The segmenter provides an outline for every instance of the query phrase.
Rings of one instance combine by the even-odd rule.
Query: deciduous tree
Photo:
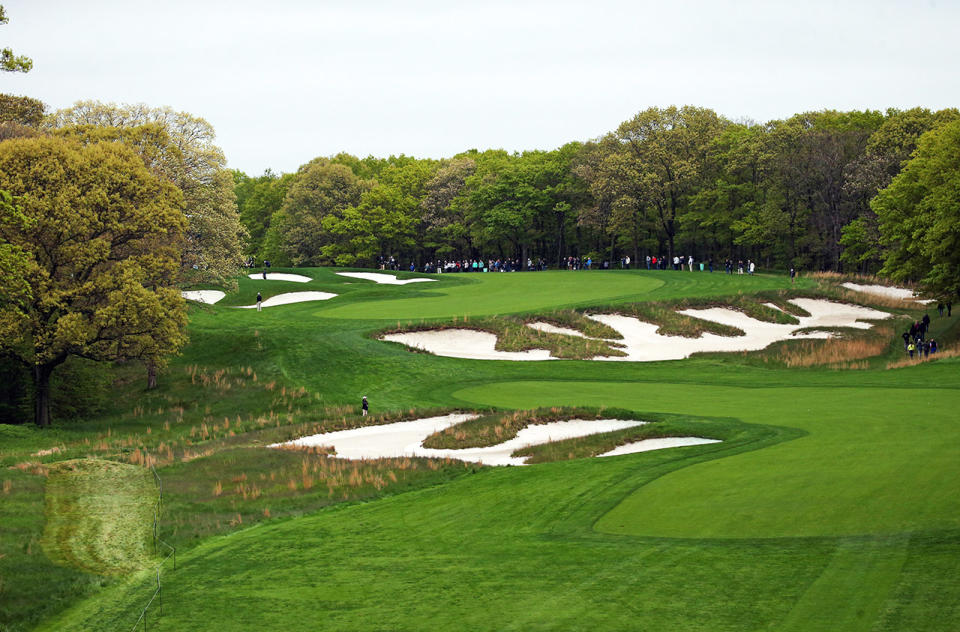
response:
[[[151,170],[172,182],[181,190],[188,223],[185,245],[181,253],[181,267],[186,281],[232,284],[243,259],[243,249],[246,232],[241,224],[236,204],[232,174],[226,170],[224,152],[214,143],[215,134],[211,125],[203,119],[185,112],[177,112],[168,107],[156,108],[142,104],[121,106],[90,101],[85,101],[53,113],[47,120],[47,126],[66,134],[96,137],[95,128],[101,128],[104,139],[117,137],[134,144]]]
[[[710,147],[714,140],[729,123],[710,109],[687,106],[680,108],[673,106],[666,108],[651,108],[638,114],[618,127],[613,136],[633,163],[632,169],[636,174],[637,185],[641,190],[645,203],[651,207],[656,216],[667,243],[669,256],[674,257],[676,237],[683,214],[689,210],[690,199],[704,186],[705,165]]]
[[[70,139],[48,137],[0,142],[0,188],[10,191],[20,210],[19,218],[6,209],[0,228],[0,242],[12,251],[17,273],[0,277],[0,328],[11,334],[0,338],[0,346],[31,367],[34,383],[36,424],[49,425],[50,376],[70,355],[99,360],[139,358],[156,366],[185,343],[186,305],[174,286],[186,222],[181,209],[182,197],[177,187],[151,173],[133,149],[118,142],[84,144]]]
[[[323,226],[324,219],[332,215],[340,217],[345,209],[357,205],[363,192],[370,188],[371,183],[358,178],[349,167],[334,163],[325,158],[318,158],[301,167],[288,191],[282,207],[271,220],[271,225],[266,237],[268,253],[276,263],[285,260],[295,265],[319,265],[323,260],[322,248],[330,243],[330,236]]]
[[[888,186],[875,197],[871,206],[878,216],[881,239],[887,250],[882,272],[896,280],[918,280],[927,296],[942,300],[960,300],[960,120],[930,130],[919,139],[914,156]]]

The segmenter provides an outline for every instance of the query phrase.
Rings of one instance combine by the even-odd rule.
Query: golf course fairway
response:
[[[18,582],[9,603],[36,625],[15,628],[58,632],[131,629],[156,589],[157,565],[106,580],[54,561],[28,543],[43,532],[43,478],[30,472],[30,463],[122,454],[155,454],[165,496],[159,532],[177,548],[176,566],[162,564],[162,614],[156,601],[147,609],[148,629],[160,631],[576,630],[953,632],[960,617],[960,362],[954,356],[905,366],[894,328],[918,318],[924,307],[864,302],[895,316],[868,329],[840,332],[851,340],[880,338],[873,356],[856,358],[854,371],[839,360],[790,368],[783,359],[803,342],[812,354],[824,341],[786,341],[757,352],[713,353],[676,361],[636,362],[472,360],[435,356],[377,339],[383,331],[408,325],[469,327],[466,318],[510,316],[511,327],[548,318],[553,310],[604,308],[626,303],[700,300],[700,304],[813,295],[840,302],[843,291],[806,277],[793,286],[785,276],[633,271],[434,275],[435,282],[398,286],[338,276],[339,268],[291,269],[311,280],[300,283],[242,278],[220,303],[191,307],[190,342],[154,392],[128,380],[129,400],[119,397],[102,417],[58,429],[54,435],[18,430],[0,454],[11,482],[0,516],[16,537],[0,541],[0,567],[47,588],[60,605],[43,610]],[[578,442],[556,444],[554,461],[521,467],[489,467],[446,460],[407,459],[354,462],[318,451],[300,452],[265,447],[306,435],[453,413],[502,414],[581,407],[602,419],[607,410],[681,435],[716,439],[715,443],[606,458],[573,458]],[[250,310],[233,309],[273,295],[300,290],[336,294],[331,300]],[[933,321],[938,339],[955,340],[958,316]],[[366,394],[372,416],[361,417],[358,402]]]

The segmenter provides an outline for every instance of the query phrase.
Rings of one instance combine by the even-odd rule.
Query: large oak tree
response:
[[[18,358],[31,368],[34,383],[36,424],[49,425],[50,378],[54,370],[71,355],[96,360],[142,359],[155,367],[185,342],[186,310],[184,301],[174,286],[186,222],[181,208],[182,196],[175,186],[150,172],[132,148],[118,142],[82,144],[76,140],[50,137],[12,140],[0,143],[0,188],[11,192],[17,213],[8,204],[0,218],[0,243],[5,247],[5,265],[15,273],[0,276],[0,349]]]

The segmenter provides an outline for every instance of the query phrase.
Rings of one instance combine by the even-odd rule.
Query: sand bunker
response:
[[[856,291],[886,297],[904,300],[913,300],[923,303],[928,303],[933,302],[930,300],[922,300],[916,297],[913,291],[909,289],[889,286],[877,285],[864,285],[847,282],[842,284],[843,287]]]
[[[225,297],[225,293],[218,290],[194,290],[190,291],[182,291],[181,295],[187,300],[195,301],[210,304],[214,304]]]
[[[552,324],[544,322],[535,322],[533,323],[528,323],[527,326],[533,329],[547,333],[551,333],[570,336],[587,338],[587,336],[581,332],[577,330],[569,328],[556,326]]]
[[[494,446],[475,448],[441,450],[424,448],[421,443],[432,434],[477,416],[470,414],[454,414],[444,416],[320,434],[302,438],[287,443],[273,445],[327,446],[336,449],[336,457],[352,460],[409,457],[449,458],[489,465],[525,465],[526,457],[511,457],[514,451],[530,446],[640,426],[648,422],[609,419],[603,420],[571,420],[529,426],[520,430],[515,438]]]
[[[509,352],[499,351],[494,348],[498,338],[491,333],[468,329],[444,329],[383,335],[380,340],[398,342],[442,356],[471,359],[496,360],[514,360],[525,361],[553,359],[548,350],[540,349],[517,352]]]
[[[338,272],[337,274],[341,276],[360,279],[369,280],[379,284],[402,285],[421,282],[432,282],[436,279],[424,278],[418,278],[401,280],[390,274],[358,272]]]
[[[275,273],[271,272],[266,274],[266,280],[275,280],[297,282],[303,283],[312,281],[312,278],[305,276],[296,274],[284,273]],[[264,280],[263,273],[252,273],[248,275],[248,278],[256,280]]]
[[[307,292],[296,292],[279,294],[268,298],[262,301],[262,307],[268,307],[303,302],[328,300],[338,295],[330,293],[313,291]],[[256,304],[253,305],[237,306],[237,308],[244,309],[256,309]]]
[[[728,337],[705,333],[696,339],[657,334],[658,326],[630,317],[613,314],[587,315],[592,319],[612,327],[622,335],[623,339],[614,341],[627,355],[618,357],[604,356],[592,359],[610,361],[653,361],[683,359],[696,352],[727,352],[760,350],[777,341],[791,339],[831,338],[830,332],[797,333],[799,329],[815,327],[848,327],[866,329],[872,326],[861,319],[877,320],[889,318],[890,314],[868,308],[816,299],[793,299],[791,302],[809,312],[810,316],[798,318],[800,324],[779,324],[757,320],[729,308],[689,309],[678,313],[733,326],[745,332],[744,336]],[[539,360],[551,359],[549,351],[501,352],[494,349],[496,338],[493,334],[466,329],[448,329],[384,335],[381,339],[399,342],[443,356],[473,359]],[[559,327],[543,328],[548,323],[536,323],[541,330],[568,335]]]
[[[618,456],[668,448],[708,444],[720,442],[720,440],[695,437],[669,437],[665,438],[648,439],[619,446],[611,451],[598,455],[600,457]]]

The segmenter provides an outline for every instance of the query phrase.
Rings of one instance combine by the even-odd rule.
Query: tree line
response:
[[[957,280],[927,278],[929,268],[958,262],[939,232],[957,233],[957,218],[936,218],[950,210],[932,193],[928,204],[918,204],[926,189],[904,198],[908,180],[927,170],[923,163],[945,161],[955,174],[959,165],[948,156],[960,119],[958,110],[817,111],[763,124],[732,122],[707,108],[689,106],[646,109],[602,137],[586,143],[572,142],[552,151],[470,150],[441,161],[401,156],[359,158],[345,153],[313,159],[293,173],[250,176],[234,170],[235,191],[242,221],[250,234],[247,256],[279,265],[371,266],[382,256],[418,266],[432,261],[495,258],[544,261],[557,266],[569,256],[611,261],[630,258],[692,256],[697,260],[751,259],[771,269],[829,270],[885,274],[901,279],[925,280],[931,293],[956,293]],[[906,215],[919,221],[908,233]]]

